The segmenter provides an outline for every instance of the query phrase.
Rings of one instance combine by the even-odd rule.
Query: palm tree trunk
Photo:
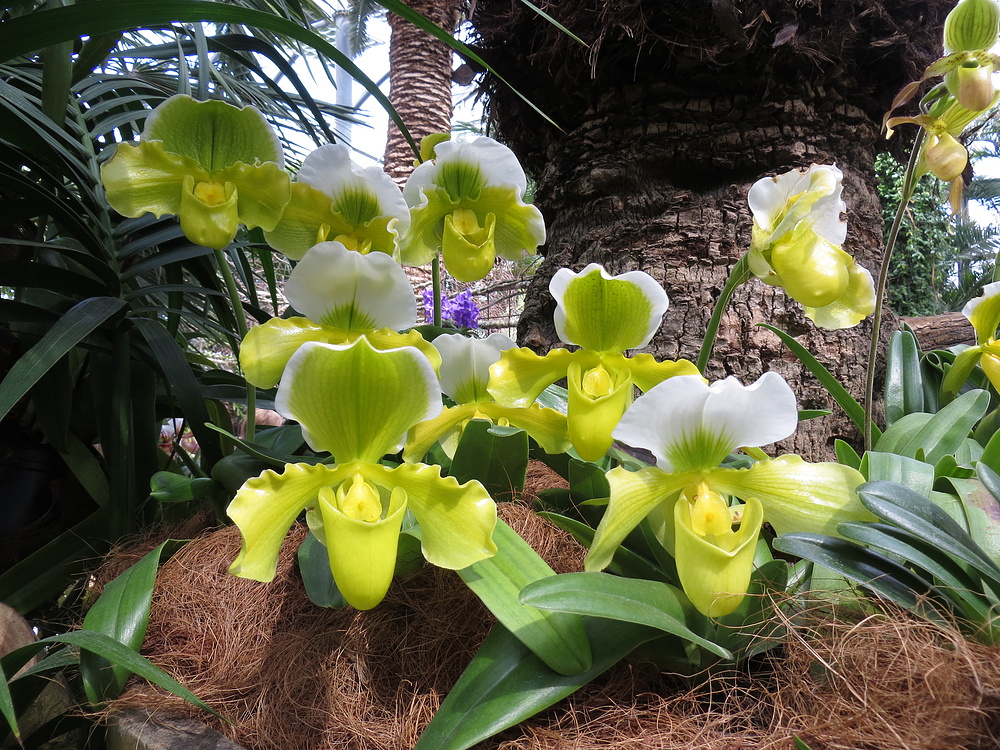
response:
[[[400,115],[414,140],[419,144],[420,139],[432,133],[450,131],[452,108],[451,88],[452,52],[446,45],[397,15],[390,13],[388,19],[391,29],[389,56],[389,99]],[[411,148],[395,124],[390,121],[384,158],[385,171],[401,186],[412,170],[415,157]],[[457,24],[457,6],[454,0],[403,0],[412,8],[451,34]]]

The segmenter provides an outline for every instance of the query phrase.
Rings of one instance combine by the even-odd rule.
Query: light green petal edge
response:
[[[405,265],[420,266],[431,262],[437,255],[441,246],[443,230],[443,220],[445,216],[460,207],[457,202],[453,202],[444,188],[428,189],[423,190],[425,202],[418,206],[410,209],[410,228],[399,242],[400,261]]]
[[[561,340],[597,352],[619,352],[644,346],[652,335],[653,323],[659,326],[663,314],[657,311],[650,293],[639,284],[625,278],[607,278],[602,268],[596,266],[591,270],[582,272],[567,282],[561,295],[556,296],[559,306],[556,318]],[[651,277],[647,277],[655,289],[660,288]],[[666,297],[663,293],[664,308]]]
[[[344,471],[322,465],[288,464],[281,474],[269,469],[257,477],[247,481],[237,493],[227,509],[228,515],[239,528],[242,536],[241,551],[229,569],[230,574],[264,582],[271,581],[275,574],[278,554],[289,528],[303,509],[314,504],[320,487],[339,484],[348,476]]]
[[[720,617],[733,612],[743,599],[750,584],[757,541],[763,521],[763,510],[759,500],[751,497],[743,507],[743,517],[740,528],[736,533],[738,540],[734,549],[728,552],[714,545],[694,532],[690,527],[690,513],[685,514],[682,502],[675,503],[674,512],[676,535],[676,560],[678,573],[683,589],[698,611],[709,617]]]
[[[420,525],[422,538],[422,551],[428,562],[442,568],[459,570],[496,554],[497,548],[492,538],[497,516],[496,504],[478,481],[471,481],[460,485],[453,477],[440,477],[440,467],[421,464],[404,464],[392,469],[377,464],[365,469],[365,477],[374,483],[403,489],[407,492],[408,506]]]
[[[952,397],[956,396],[982,357],[984,349],[980,346],[966,348],[957,355],[942,381],[941,387],[942,393],[947,394]]]
[[[994,337],[1000,324],[1000,282],[993,282],[984,286],[982,295],[969,301],[961,311],[975,328],[977,344],[984,344],[990,339]]]
[[[239,354],[240,365],[247,381],[260,388],[271,388],[278,383],[289,360],[302,344],[312,341],[335,344],[348,342],[348,333],[343,330],[320,325],[304,317],[294,317],[288,319],[274,318],[252,328],[244,339]]]
[[[582,368],[589,369],[602,361],[597,353],[584,350],[571,352],[563,348],[554,349],[543,356],[539,356],[529,349],[523,347],[504,351],[499,360],[490,367],[490,380],[486,390],[503,406],[527,406],[534,402],[544,389],[565,376],[571,362],[579,362]]]
[[[478,199],[462,206],[474,210],[482,224],[486,215],[492,213],[497,218],[494,239],[497,254],[508,260],[517,260],[526,253],[532,255],[536,253],[538,246],[544,243],[546,237],[544,221],[540,211],[533,205],[524,203],[520,198],[518,188],[512,186],[488,187],[482,189]]]
[[[496,224],[494,214],[488,214],[480,230],[469,235],[463,234],[454,226],[453,215],[449,214],[444,217],[444,227],[441,242],[442,259],[450,275],[461,282],[473,282],[484,278],[493,268],[496,256],[494,237]]]
[[[167,151],[190,157],[210,172],[224,169],[238,163],[252,165],[257,163],[274,162],[279,168],[283,166],[283,153],[279,139],[259,110],[251,106],[240,108],[219,100],[199,101],[184,95],[176,95],[164,101],[148,116],[141,138],[145,140],[162,140]]]
[[[185,176],[192,176],[196,182],[209,180],[209,174],[191,159],[180,155],[166,152],[161,142],[141,141],[135,144],[123,143],[118,145],[113,156],[101,168],[101,176],[108,202],[114,210],[126,217],[136,218],[149,211],[158,218],[168,214],[178,214],[180,210],[182,187]]]
[[[772,460],[760,462],[747,469],[713,469],[710,473],[711,489],[746,500],[755,496],[764,506],[765,518],[779,534],[794,532],[806,532],[837,536],[837,526],[844,521],[874,521],[874,517],[862,506],[856,490],[865,479],[859,472],[850,467],[835,463],[809,463],[795,455],[785,455]]]
[[[633,473],[619,467],[606,474],[611,489],[608,507],[597,528],[593,542],[585,560],[585,570],[590,571],[601,571],[610,564],[618,547],[633,529],[659,504],[667,502],[692,481],[692,476],[684,474],[669,474],[655,467],[647,467]],[[669,554],[673,554],[673,549],[668,549]]]

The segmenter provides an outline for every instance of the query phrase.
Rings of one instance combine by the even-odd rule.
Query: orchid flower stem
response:
[[[748,447],[750,446],[739,449],[744,453],[757,461],[764,461],[769,460],[769,456],[759,447]]]
[[[216,260],[222,274],[233,309],[239,342],[243,341],[248,332],[248,328],[240,294],[226,254],[222,250],[216,249],[215,254]],[[247,403],[246,432],[245,436],[247,441],[254,441],[256,408],[256,388],[248,382],[246,399]],[[238,357],[239,351],[238,342],[234,352]]]
[[[714,347],[722,317],[736,289],[750,278],[750,271],[747,257],[745,253],[733,267],[713,310],[698,358],[697,363],[698,370],[704,375],[706,368]]]
[[[433,324],[438,327],[442,326],[441,312],[442,292],[441,288],[440,255],[436,255],[432,262],[432,280],[433,302]]]
[[[876,300],[870,341],[864,402],[865,408],[864,450],[872,450],[872,422],[874,414],[874,386],[883,306],[886,292],[892,254],[907,206],[915,188],[916,178],[916,168],[925,131],[922,127],[915,137],[905,174],[898,207],[886,241],[881,265],[876,285]]]

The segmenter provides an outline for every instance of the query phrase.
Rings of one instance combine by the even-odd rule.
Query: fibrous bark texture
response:
[[[425,136],[437,132],[450,132],[452,109],[451,87],[452,65],[452,53],[449,47],[429,34],[393,13],[388,13],[388,20],[392,31],[390,41],[389,99],[400,115],[416,143]],[[397,126],[390,120],[384,161],[385,171],[401,186],[413,170],[414,152]],[[412,8],[440,27],[450,32],[454,30],[457,22],[457,3],[453,0],[403,0]]]
[[[843,170],[850,236],[844,248],[874,272],[881,259],[882,222],[873,171],[882,115],[896,91],[939,51],[937,30],[950,3],[776,2],[661,2],[577,0],[544,6],[592,46],[586,51],[515,8],[509,0],[483,0],[474,18],[487,59],[563,128],[549,126],[502,87],[487,80],[497,132],[518,153],[538,180],[536,199],[550,226],[545,261],[533,282],[519,330],[521,343],[542,351],[559,344],[551,322],[554,305],[546,287],[555,269],[598,261],[614,273],[639,268],[655,276],[669,292],[672,306],[650,348],[660,358],[696,357],[714,303],[734,262],[749,248],[751,220],[745,197],[752,183],[763,176],[814,163],[835,163]],[[768,369],[784,374],[798,395],[800,409],[833,409],[835,414],[804,423],[781,447],[814,458],[829,458],[836,437],[858,444],[858,432],[817,381],[762,322],[791,333],[861,399],[870,322],[848,331],[821,331],[803,317],[800,306],[781,292],[754,280],[742,287],[727,311],[708,373],[711,380],[732,374],[748,383]]]

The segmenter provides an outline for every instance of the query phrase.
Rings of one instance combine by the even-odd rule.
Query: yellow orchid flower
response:
[[[151,211],[157,218],[169,214],[178,215],[184,235],[195,244],[220,250],[232,242],[240,225],[274,229],[290,196],[290,179],[283,167],[283,154],[278,138],[259,111],[252,107],[239,108],[220,101],[198,101],[180,94],[163,101],[147,118],[139,142],[118,144],[112,158],[102,165],[101,175],[109,204],[122,215],[134,218]]]
[[[633,473],[619,467],[607,473],[611,490],[609,503],[586,559],[586,570],[600,570],[609,565],[618,546],[644,518],[648,518],[655,535],[675,560],[683,589],[697,609],[712,618],[727,614],[737,608],[749,585],[757,536],[765,519],[780,533],[800,531],[834,534],[841,521],[869,519],[854,490],[865,480],[855,469],[836,463],[810,464],[791,454],[740,469],[719,466],[738,447],[759,447],[788,437],[798,424],[795,397],[785,380],[770,371],[747,388],[731,377],[708,386],[700,377],[686,376],[670,378],[639,398],[620,420],[613,437],[629,445],[651,451],[656,464]],[[732,506],[729,498],[738,498],[746,504]]]
[[[568,269],[561,269],[554,275],[549,288],[557,304],[554,321],[560,340],[583,348],[575,351],[558,348],[541,357],[525,348],[506,350],[492,367],[488,390],[502,406],[529,407],[544,389],[563,377],[567,378],[568,401],[567,414],[569,436],[575,451],[586,460],[596,460],[604,456],[613,442],[612,431],[634,398],[633,385],[643,392],[672,376],[698,373],[695,365],[687,360],[658,362],[649,353],[626,358],[624,350],[646,347],[659,325],[668,306],[666,291],[651,276],[638,270],[612,277],[599,264],[591,264],[578,274]]]
[[[997,338],[997,330],[1000,325],[1000,282],[993,282],[983,287],[983,294],[971,300],[964,306],[962,313],[974,327],[976,338],[976,344],[961,351],[955,358],[942,383],[942,392],[952,398],[956,396],[968,378],[976,364],[980,364],[984,373],[996,389],[1000,387],[1000,342]]]
[[[417,166],[404,185],[403,196],[410,207],[411,229],[400,241],[402,263],[416,267],[429,263],[441,252],[445,266],[452,276],[461,281],[476,281],[486,276],[493,267],[496,255],[515,261],[527,253],[532,255],[545,240],[545,227],[541,214],[536,207],[523,201],[527,185],[524,171],[509,148],[489,138],[482,137],[467,141],[437,141],[433,146],[435,157]]]
[[[314,450],[331,452],[336,464],[288,464],[281,473],[269,470],[243,484],[227,511],[242,533],[242,549],[229,571],[235,575],[267,582],[274,577],[278,552],[289,527],[305,508],[310,530],[326,545],[332,574],[344,598],[355,608],[367,609],[379,604],[391,584],[401,523],[406,512],[412,513],[421,528],[422,550],[427,561],[444,568],[462,569],[497,552],[491,536],[496,522],[496,505],[478,481],[460,485],[452,478],[441,478],[439,467],[407,463],[391,469],[379,463],[383,455],[399,451],[405,434],[415,423],[434,417],[441,409],[439,384],[430,362],[413,347],[379,351],[363,336],[343,346],[308,341],[288,360],[275,403],[277,412],[300,423],[307,442]]]
[[[869,272],[857,264],[842,248],[848,230],[843,215],[847,207],[841,198],[843,173],[835,166],[813,165],[803,173],[796,170],[757,181],[749,191],[748,200],[754,219],[751,248],[747,257],[752,273],[767,284],[782,287],[788,295],[803,305],[805,315],[822,328],[837,329],[853,327],[875,310],[874,283]]]

